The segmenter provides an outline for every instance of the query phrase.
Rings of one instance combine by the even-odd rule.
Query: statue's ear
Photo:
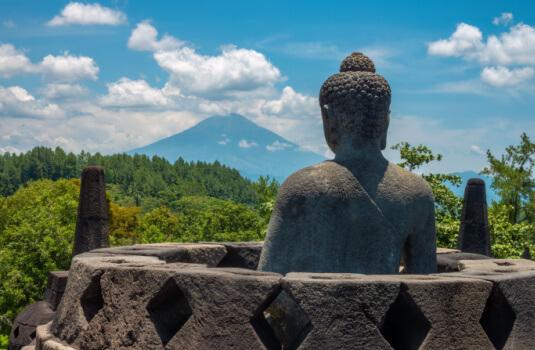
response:
[[[326,104],[321,106],[324,131],[324,133],[328,146],[334,153],[337,142],[338,134],[338,129],[337,120],[334,115],[333,107]]]
[[[381,150],[384,150],[386,148],[387,142],[387,137],[389,125],[390,119],[390,111],[389,111],[387,116],[387,120],[385,129],[382,136],[381,137],[380,144]]]

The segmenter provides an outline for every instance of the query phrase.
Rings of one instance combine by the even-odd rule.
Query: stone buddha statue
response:
[[[270,222],[259,264],[259,270],[283,273],[292,272],[330,272],[376,274],[397,274],[403,258],[406,273],[420,274],[436,272],[436,247],[434,201],[431,189],[423,178],[387,161],[381,153],[385,149],[389,120],[391,92],[388,82],[381,76],[376,74],[373,62],[362,53],[353,53],[341,62],[340,72],[328,78],[321,88],[319,99],[326,142],[335,155],[333,159],[300,170],[290,176],[281,186]]]

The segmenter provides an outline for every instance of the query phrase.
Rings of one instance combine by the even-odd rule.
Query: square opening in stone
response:
[[[173,278],[167,280],[155,296],[151,299],[146,308],[158,334],[164,346],[174,337],[192,315],[192,310],[183,291],[178,287]]]
[[[93,318],[104,305],[104,301],[102,297],[102,293],[101,289],[100,280],[101,274],[93,276],[90,283],[82,295],[81,300],[81,305],[87,322],[90,322]]]
[[[259,310],[251,322],[258,335],[268,350],[281,349],[293,350],[298,348],[312,329],[312,325],[308,317],[304,311],[291,295],[284,290],[279,293],[270,297]]]
[[[514,312],[509,303],[498,286],[494,286],[492,291],[488,299],[483,313],[480,322],[481,325],[489,339],[497,350],[503,349],[508,339],[513,327],[516,317]]]
[[[401,290],[396,299],[386,314],[384,319],[380,327],[380,331],[384,338],[387,340],[394,350],[418,350],[426,337],[431,327],[429,322],[425,317],[419,308],[410,296],[405,290]]]

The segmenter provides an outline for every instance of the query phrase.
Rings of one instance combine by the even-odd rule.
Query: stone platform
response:
[[[525,260],[472,259],[463,261],[463,253],[447,250],[439,251],[439,257],[446,258],[450,273],[427,275],[379,275],[292,273],[284,275],[254,271],[261,248],[260,244],[160,244],[101,249],[74,257],[65,292],[52,322],[37,328],[36,344],[28,349],[47,350],[90,349],[354,349],[535,349],[535,263]]]

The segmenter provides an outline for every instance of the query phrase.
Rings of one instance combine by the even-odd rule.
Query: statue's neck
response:
[[[380,163],[386,161],[383,155],[379,144],[374,142],[357,142],[350,140],[345,142],[341,142],[336,146],[335,161],[346,163],[348,162],[371,163],[379,162]]]

